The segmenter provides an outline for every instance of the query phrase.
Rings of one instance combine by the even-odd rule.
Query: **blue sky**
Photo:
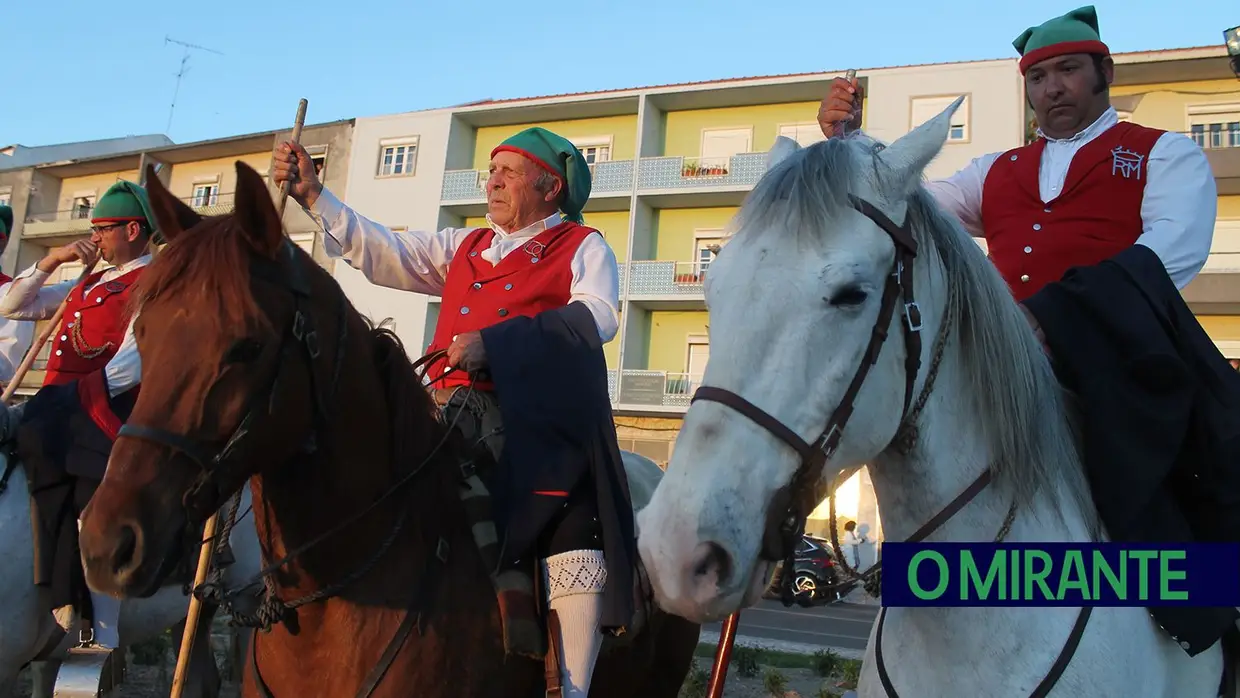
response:
[[[621,1],[357,0],[260,3],[256,0],[85,2],[81,0],[13,2],[3,11],[4,107],[0,109],[0,144],[36,145],[165,131],[177,143],[290,126],[300,97],[309,99],[308,123],[445,106],[486,98],[505,98],[745,76],[1014,56],[1011,41],[1025,28],[1080,6],[1081,0],[1042,2],[892,0],[868,3],[742,0],[631,0]],[[1223,29],[1240,24],[1240,5],[1234,0],[1098,0],[1102,38],[1115,52],[1222,43]],[[165,42],[165,36],[216,49],[225,55],[192,51],[170,129],[166,126],[183,48]]]

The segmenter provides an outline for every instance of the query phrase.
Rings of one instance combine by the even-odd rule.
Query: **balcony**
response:
[[[693,393],[702,378],[688,374],[646,370],[608,370],[609,391],[614,408],[625,411],[683,414],[688,408]]]
[[[76,238],[89,235],[94,206],[78,206],[71,209],[27,216],[22,233],[23,239]],[[235,206],[234,193],[187,197],[180,199],[201,215],[206,216],[224,215],[231,212]]]
[[[482,170],[450,170],[445,172],[441,192],[441,204],[454,206],[485,205],[486,199],[484,188],[489,172]],[[627,196],[632,192],[634,160],[617,160],[597,163],[590,165],[592,177],[591,199],[602,197]]]
[[[666,206],[734,205],[740,202],[744,194],[755,185],[766,171],[766,153],[743,153],[727,157],[710,158],[677,156],[641,158],[637,177],[639,192],[645,195],[669,197]],[[683,203],[676,203],[677,198],[684,199]]]
[[[1220,195],[1233,195],[1240,194],[1240,124],[1231,124],[1229,129],[1196,129],[1185,134],[1192,138],[1204,150],[1214,175]]]
[[[704,306],[704,279],[709,262],[679,262],[670,260],[630,261],[623,265],[622,293],[627,291],[629,300],[638,303],[647,308],[657,310],[701,310]]]

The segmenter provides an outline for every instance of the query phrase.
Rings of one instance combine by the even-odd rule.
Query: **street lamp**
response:
[[[1230,65],[1235,75],[1240,78],[1240,25],[1223,31],[1224,37],[1230,59]]]

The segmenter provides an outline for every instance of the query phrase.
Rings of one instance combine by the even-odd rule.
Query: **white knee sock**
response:
[[[92,626],[95,642],[101,646],[115,649],[119,647],[119,620],[121,605],[121,601],[108,595],[90,591],[93,610],[93,617]]]
[[[607,574],[602,550],[578,550],[551,556],[543,561],[544,583],[550,608],[557,612],[561,629],[559,644],[562,648],[561,663],[561,680],[564,698],[587,698],[595,663],[603,641],[600,625],[603,592],[605,588]]]

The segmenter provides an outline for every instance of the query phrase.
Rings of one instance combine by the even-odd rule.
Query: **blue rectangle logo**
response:
[[[1210,607],[1240,606],[1240,543],[1108,543],[1086,544],[1062,543],[915,543],[888,542],[882,546],[882,599],[884,606],[901,607],[1127,606],[1140,607],[1169,606]]]

